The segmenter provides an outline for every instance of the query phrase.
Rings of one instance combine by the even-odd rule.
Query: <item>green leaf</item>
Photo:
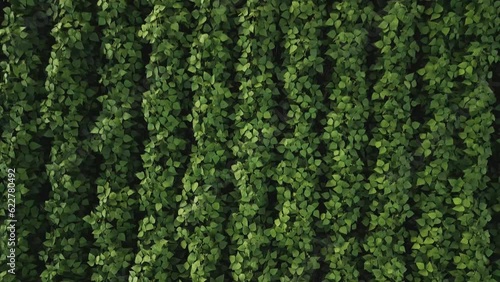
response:
[[[126,143],[130,142],[134,139],[129,135],[124,135],[123,137],[123,141]]]
[[[119,241],[123,241],[122,242],[126,240],[126,237],[124,233],[119,233],[117,237]]]
[[[179,24],[177,22],[173,22],[170,26],[170,27],[173,31],[178,32],[179,30]]]
[[[336,20],[335,23],[335,28],[338,29],[339,29],[342,23],[342,21],[340,20]]]
[[[90,33],[89,39],[92,41],[97,42],[99,41],[99,37],[98,36],[96,33],[92,33],[91,35]]]
[[[425,184],[425,180],[422,178],[418,178],[417,181],[417,186],[421,186]]]
[[[35,150],[41,147],[41,145],[35,142],[30,142],[29,146],[30,148],[30,150]]]
[[[199,185],[197,182],[194,182],[191,187],[191,189],[194,193],[196,191]]]
[[[433,267],[431,263],[432,262],[428,262],[426,268],[427,271],[432,272],[433,272]]]
[[[106,21],[104,17],[100,16],[98,19],[98,25],[101,26],[106,24]]]
[[[384,45],[383,41],[380,40],[374,43],[374,44],[378,49],[382,49],[384,46]]]
[[[160,203],[156,203],[155,206],[156,211],[160,211],[162,208],[162,204]]]
[[[393,30],[397,30],[399,22],[398,18],[394,18],[391,22],[390,25],[390,29]]]
[[[140,172],[135,175],[141,180],[144,179],[144,175],[145,177],[144,172]]]
[[[296,271],[297,275],[302,275],[303,271],[304,271],[304,267],[298,267]]]
[[[335,186],[333,190],[339,194],[342,194],[343,190],[342,186],[338,185],[336,186]]]
[[[388,22],[384,21],[383,21],[379,24],[379,28],[380,28],[384,30],[389,26]]]
[[[81,41],[79,41],[75,43],[75,48],[80,50],[84,50],[84,47]]]
[[[347,227],[343,226],[342,225],[339,229],[339,232],[343,234],[347,234]]]
[[[140,264],[142,262],[142,258],[141,254],[137,254],[135,258],[135,261],[133,261],[137,264]]]
[[[469,65],[468,67],[467,65],[466,72],[467,73],[470,75],[472,75],[473,71],[473,67]]]

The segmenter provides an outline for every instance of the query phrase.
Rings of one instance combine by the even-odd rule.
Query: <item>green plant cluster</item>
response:
[[[8,273],[8,257],[0,256],[0,281],[457,281],[500,281],[500,55],[500,1],[347,0],[339,1],[301,0],[182,0],[84,1],[11,0],[2,2],[0,37],[0,193],[7,200],[7,168],[16,168],[16,275]],[[0,232],[7,235],[7,201],[0,200]],[[0,254],[10,253],[6,240],[0,240]]]

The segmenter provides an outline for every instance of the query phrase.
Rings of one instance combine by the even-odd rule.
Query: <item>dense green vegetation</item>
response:
[[[500,1],[351,0],[337,1],[303,0],[136,0],[132,1],[42,0],[12,0],[2,2],[0,70],[0,191],[2,195],[0,211],[0,281],[485,281],[500,281]],[[10,273],[10,262],[8,194],[15,190],[16,208],[15,276]],[[7,169],[15,169],[15,178]]]

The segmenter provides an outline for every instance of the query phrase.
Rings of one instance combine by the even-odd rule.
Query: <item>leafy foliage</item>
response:
[[[7,194],[7,168],[16,168],[17,275],[8,274],[8,258],[1,256],[0,281],[496,281],[500,279],[499,218],[500,159],[499,94],[500,1],[472,1],[356,0],[330,1],[309,0],[231,1],[227,0],[13,1],[3,3],[0,63],[0,168],[2,196]],[[5,239],[0,242],[1,254],[11,251]],[[2,220],[0,231],[7,233],[8,220]],[[0,217],[7,219],[7,211],[2,207]]]

